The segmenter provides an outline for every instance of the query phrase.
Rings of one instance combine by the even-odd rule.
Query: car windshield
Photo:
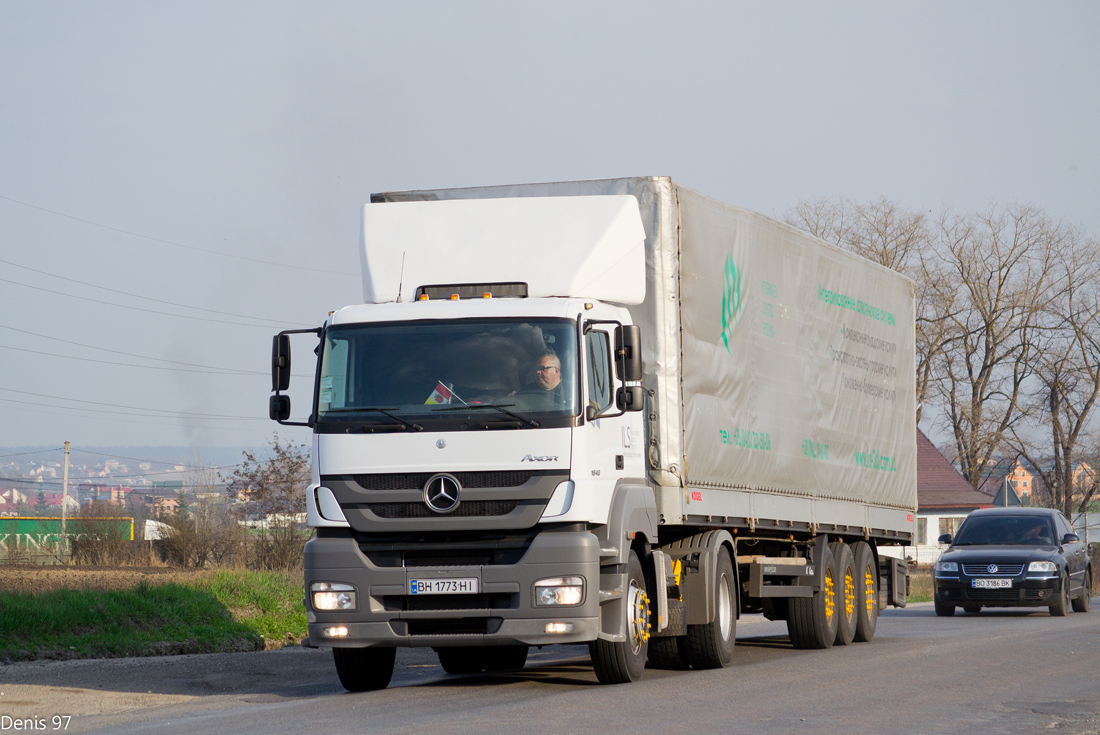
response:
[[[954,545],[1053,545],[1055,536],[1049,517],[1038,515],[1020,515],[1010,516],[988,515],[986,516],[973,516],[966,519],[954,541]]]
[[[421,427],[433,422],[456,421],[461,414],[483,424],[509,423],[534,428],[541,425],[537,418],[575,416],[578,411],[576,323],[567,319],[482,319],[442,320],[333,326],[325,332],[317,402],[318,421],[357,421]]]

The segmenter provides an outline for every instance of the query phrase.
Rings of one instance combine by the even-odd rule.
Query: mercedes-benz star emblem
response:
[[[996,574],[998,571],[998,566],[995,564],[990,564],[987,568],[988,573],[992,574]]]
[[[435,512],[442,514],[451,512],[458,506],[461,487],[455,477],[445,474],[439,474],[430,478],[424,486],[424,499],[429,508]]]

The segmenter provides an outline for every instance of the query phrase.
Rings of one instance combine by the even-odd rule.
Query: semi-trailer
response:
[[[881,547],[911,544],[916,510],[915,287],[910,279],[769,217],[712,199],[663,176],[489,187],[391,192],[373,195],[361,211],[363,303],[339,308],[316,329],[283,331],[273,341],[270,417],[312,429],[312,483],[305,492],[308,523],[316,532],[304,555],[309,644],[332,649],[341,684],[353,692],[388,686],[398,647],[433,647],[447,673],[502,671],[523,667],[530,646],[588,643],[596,676],[604,684],[636,681],[647,666],[703,669],[727,666],[733,661],[736,621],[747,612],[785,621],[794,648],[820,648],[872,640],[881,608],[906,604],[906,562],[879,554]],[[316,373],[308,419],[292,422],[289,395],[291,333],[318,335]]]

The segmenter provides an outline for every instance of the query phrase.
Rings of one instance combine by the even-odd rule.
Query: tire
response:
[[[455,675],[464,674],[478,673],[486,668],[486,653],[487,649],[479,647],[448,647],[435,649],[441,665],[446,673]]]
[[[648,668],[672,670],[685,670],[691,667],[687,654],[687,635],[671,637],[655,637],[650,639],[649,643],[647,663]]]
[[[737,585],[733,567],[728,550],[721,547],[718,554],[714,591],[715,597],[714,601],[715,616],[713,621],[704,625],[688,625],[686,644],[687,658],[693,669],[714,669],[729,666],[732,662],[736,636],[737,600]]]
[[[488,672],[504,672],[520,670],[524,667],[528,654],[528,645],[516,645],[514,646],[503,646],[486,648],[483,655],[484,669]]]
[[[392,677],[396,652],[396,648],[333,648],[333,655],[338,677],[343,687],[350,692],[359,692],[383,689],[387,687]]]
[[[872,640],[876,631],[879,614],[878,597],[878,570],[871,544],[862,541],[852,545],[856,574],[856,627],[854,639],[857,642],[868,642]]]
[[[1092,571],[1089,567],[1086,571],[1081,592],[1072,600],[1072,609],[1076,612],[1089,612],[1091,606],[1092,586]]]
[[[839,615],[835,645],[848,645],[853,641],[856,630],[856,614],[858,602],[855,579],[856,575],[856,568],[852,551],[848,545],[842,542],[836,542],[829,545],[833,553],[837,570],[837,611]]]
[[[1060,592],[1055,603],[1049,606],[1049,612],[1052,617],[1061,617],[1066,616],[1070,606],[1070,586],[1068,573],[1063,575]]]
[[[823,568],[824,584],[822,589],[816,592],[810,597],[797,597],[789,599],[787,626],[790,638],[794,647],[800,649],[822,649],[831,647],[836,639],[839,614],[836,608],[837,568],[831,550],[826,547],[821,562]]]
[[[621,642],[597,640],[590,644],[591,657],[598,680],[605,684],[626,683],[637,680],[643,675],[647,656],[650,631],[650,606],[643,569],[636,553],[631,550],[626,567],[626,576],[623,586],[624,593],[621,606],[625,619],[626,640]]]
[[[935,601],[934,606],[936,615],[942,617],[952,617],[955,613],[955,606],[937,601]]]
[[[962,606],[965,613],[972,614],[977,614],[981,612],[982,606],[979,604],[967,604]]]

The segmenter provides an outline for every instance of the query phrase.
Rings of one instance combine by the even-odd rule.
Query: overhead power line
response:
[[[291,324],[301,326],[315,326],[309,324],[279,320],[269,318],[238,314],[154,298],[131,293],[127,291],[102,286],[33,268],[9,261],[0,259],[0,263],[61,280],[122,295],[163,304],[226,316],[235,317],[267,322],[277,325]]]
[[[308,271],[346,276],[356,275],[343,272],[281,263],[263,259],[246,257],[198,247],[138,233],[85,219],[29,203],[6,196],[0,195],[1,199],[30,208],[100,228],[167,245],[243,261],[258,263],[270,266],[293,269],[299,271]]]
[[[204,317],[167,312],[111,302],[73,294],[31,285],[7,279],[0,278],[0,282],[8,283],[26,288],[86,301],[137,311],[186,319],[225,324],[245,327],[271,329],[270,325],[248,324],[236,321],[221,320]]]
[[[37,397],[105,407],[148,412],[148,414],[137,414],[141,415],[162,415],[211,419],[248,420],[260,420],[260,417],[210,414],[140,407],[70,398],[0,387],[1,391]],[[64,406],[54,406],[58,408],[69,408]]]
[[[0,345],[0,349],[6,349],[40,355],[111,365],[139,368],[203,374],[248,376],[265,375],[265,373],[258,371],[218,370],[207,370],[136,364],[102,360],[65,355],[2,345]]]
[[[63,451],[63,448],[59,447],[58,448],[25,452],[0,455],[1,458],[30,455],[35,454],[43,454]]]

